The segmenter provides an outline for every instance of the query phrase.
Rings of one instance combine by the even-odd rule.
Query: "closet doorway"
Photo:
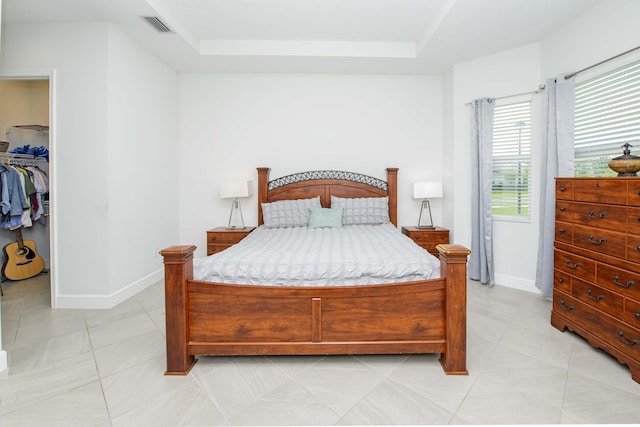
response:
[[[46,175],[48,183],[47,194],[39,198],[40,202],[35,204],[43,209],[42,216],[28,227],[22,227],[17,231],[4,228],[0,229],[0,247],[8,249],[1,254],[4,270],[2,286],[18,286],[22,278],[35,274],[40,279],[45,279],[49,282],[51,306],[55,307],[55,284],[51,273],[52,259],[52,228],[50,211],[51,191],[51,156],[52,134],[51,130],[52,106],[52,76],[13,75],[0,77],[0,161],[15,165],[42,170]],[[7,153],[16,150],[21,152],[25,151],[27,155],[17,155]],[[40,269],[40,262],[44,265],[41,272],[35,273]],[[23,260],[30,263],[23,266]],[[36,158],[28,155],[36,153]],[[41,181],[37,188],[42,188]]]

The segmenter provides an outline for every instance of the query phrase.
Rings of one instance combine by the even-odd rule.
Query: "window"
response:
[[[630,152],[637,155],[640,150],[640,60],[576,84],[575,123],[575,176],[609,176],[617,174],[608,168],[608,163],[611,158],[622,155],[622,145],[628,142],[635,147]]]
[[[492,215],[513,219],[529,219],[530,205],[531,124],[531,101],[496,105],[494,113],[493,152],[492,211]]]

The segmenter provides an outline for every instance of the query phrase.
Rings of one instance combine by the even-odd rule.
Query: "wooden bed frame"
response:
[[[186,375],[197,361],[195,355],[295,355],[440,353],[440,363],[447,374],[466,375],[466,264],[469,250],[459,245],[438,245],[442,278],[392,284],[326,287],[282,287],[217,283],[193,280],[193,256],[196,246],[173,246],[163,250],[165,279],[167,366],[165,375]],[[329,206],[331,194],[341,197],[389,197],[389,211],[391,222],[397,226],[397,168],[387,168],[387,182],[365,175],[333,171],[315,171],[291,175],[269,182],[269,168],[258,168],[258,223],[263,224],[261,203],[320,195],[323,206]]]

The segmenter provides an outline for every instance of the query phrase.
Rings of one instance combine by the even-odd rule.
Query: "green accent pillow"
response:
[[[337,228],[342,227],[343,208],[310,208],[309,228],[315,228],[328,227]]]

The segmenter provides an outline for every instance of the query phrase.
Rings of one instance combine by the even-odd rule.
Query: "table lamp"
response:
[[[434,228],[430,206],[429,199],[434,198],[441,198],[443,195],[443,189],[442,182],[431,181],[433,182],[413,182],[413,199],[423,199],[420,212],[418,224],[418,228]]]
[[[253,181],[249,180],[242,180],[240,181],[225,181],[220,185],[219,194],[219,198],[233,198],[227,229],[245,229],[239,197],[248,197],[252,195]]]

